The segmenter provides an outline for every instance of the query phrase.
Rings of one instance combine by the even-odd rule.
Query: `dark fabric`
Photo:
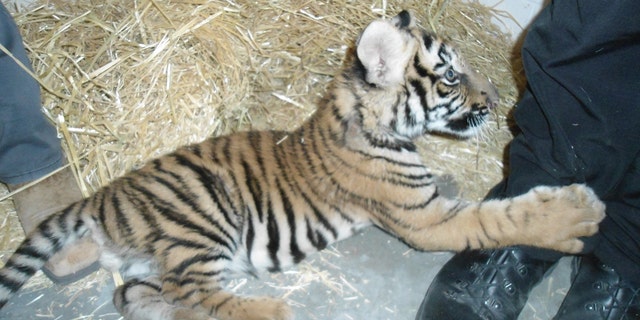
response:
[[[36,81],[16,63],[13,58],[0,51],[0,182],[14,184],[29,181],[40,177],[61,166],[63,157],[61,147],[54,128],[45,118],[41,112],[40,89]],[[0,2],[0,42],[6,49],[26,66],[30,66],[20,35],[12,18],[4,6]]]
[[[627,279],[640,281],[640,34],[640,0],[612,0],[564,0],[551,2],[534,21],[523,43],[522,55],[528,86],[514,112],[515,119],[520,132],[510,146],[509,173],[507,178],[490,193],[489,197],[516,196],[537,185],[565,185],[573,183],[587,183],[607,205],[607,216],[601,225],[601,233],[587,240],[586,252],[592,252],[605,263],[612,266]],[[551,260],[559,258],[559,254],[531,248],[530,253],[537,257]]]

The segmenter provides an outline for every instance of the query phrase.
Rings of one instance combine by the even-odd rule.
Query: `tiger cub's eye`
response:
[[[449,67],[446,71],[444,75],[444,76],[447,81],[452,83],[456,81],[458,78],[457,72],[451,67]]]

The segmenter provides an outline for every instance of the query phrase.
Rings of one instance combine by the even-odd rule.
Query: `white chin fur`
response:
[[[439,123],[434,124],[430,124],[425,127],[427,132],[444,134],[456,137],[461,139],[465,139],[473,137],[478,135],[480,131],[480,128],[476,126],[470,127],[463,131],[456,131],[452,130],[445,126],[445,121],[439,121]]]

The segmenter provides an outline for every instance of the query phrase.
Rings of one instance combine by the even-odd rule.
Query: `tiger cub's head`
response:
[[[411,139],[427,132],[443,133],[463,138],[473,136],[489,115],[490,109],[496,107],[499,99],[496,89],[489,81],[471,68],[454,48],[440,38],[417,27],[412,15],[404,11],[393,19],[373,21],[363,32],[356,43],[355,60],[351,69],[351,77],[355,77],[358,105],[357,110],[363,130],[375,136],[384,133],[387,137],[382,140]]]

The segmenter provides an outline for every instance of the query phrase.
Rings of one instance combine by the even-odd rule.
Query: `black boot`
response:
[[[614,269],[605,265],[593,256],[583,256],[579,261],[579,265],[570,289],[554,319],[559,320],[634,320],[640,319],[640,289],[621,279]]]
[[[445,319],[468,320],[474,319],[491,320],[515,320],[523,308],[530,292],[533,287],[542,280],[547,271],[553,266],[556,262],[539,260],[528,257],[523,250],[516,248],[509,248],[492,251],[471,251],[459,253],[444,265],[433,281],[418,312],[416,320],[434,319],[439,320]]]

